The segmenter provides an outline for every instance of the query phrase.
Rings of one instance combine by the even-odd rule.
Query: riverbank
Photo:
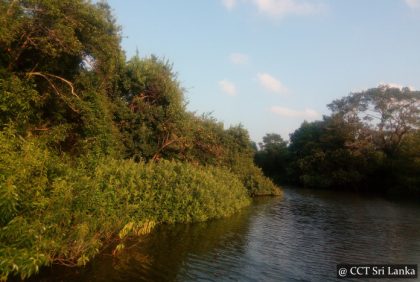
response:
[[[16,275],[23,279],[27,278],[39,272],[43,266],[54,264],[72,267],[85,265],[110,244],[115,244],[114,255],[124,249],[124,240],[131,237],[149,233],[156,225],[163,223],[180,223],[199,222],[231,215],[249,204],[251,195],[259,194],[247,189],[240,177],[226,169],[175,161],[137,162],[130,160],[117,160],[109,157],[96,160],[88,159],[72,159],[55,154],[36,139],[25,139],[2,133],[0,137],[1,144],[0,153],[1,189],[0,205],[1,219],[0,242],[1,279]],[[264,194],[275,186],[269,186],[262,190]],[[276,194],[281,192],[275,187]]]
[[[46,282],[52,279],[67,281],[188,281],[206,280],[213,281],[225,280],[240,281],[291,281],[295,280],[312,281],[336,281],[336,263],[390,263],[413,264],[420,260],[420,226],[418,220],[420,216],[420,206],[406,202],[392,201],[378,197],[371,197],[349,192],[337,193],[328,190],[318,191],[303,188],[297,189],[284,188],[284,197],[254,198],[251,204],[230,217],[198,223],[165,225],[160,225],[149,235],[131,245],[118,256],[113,256],[108,253],[101,254],[85,267],[76,269],[48,268],[32,281]]]

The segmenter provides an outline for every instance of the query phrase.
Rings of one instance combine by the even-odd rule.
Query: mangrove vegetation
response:
[[[420,92],[405,88],[398,88],[382,85],[365,91],[354,93],[334,101],[328,106],[332,113],[319,121],[309,122],[303,122],[301,126],[289,136],[291,141],[287,142],[278,134],[272,133],[265,136],[255,157],[256,163],[263,169],[264,173],[278,183],[321,189],[350,190],[369,193],[414,197],[419,199],[420,193]]]
[[[282,195],[279,185],[286,184],[318,189],[352,190],[362,192],[410,196],[418,199],[420,195],[420,92],[407,88],[397,88],[385,85],[348,95],[329,104],[330,114],[317,121],[305,122],[285,140],[277,133],[268,133],[258,147],[251,141],[247,130],[241,125],[227,127],[209,114],[199,115],[187,110],[186,93],[173,70],[171,62],[155,56],[142,57],[138,54],[128,59],[121,47],[122,32],[106,2],[83,0],[0,0],[0,281],[14,277],[25,279],[39,272],[42,267],[55,264],[67,266],[83,266],[104,249],[109,248],[116,257],[123,249],[127,239],[149,233],[156,225],[199,222],[231,215],[250,203],[252,197],[262,195]]]
[[[84,265],[108,245],[115,246],[114,255],[124,248],[124,238],[148,233],[156,224],[201,221],[230,215],[249,203],[252,195],[277,195],[282,192],[253,163],[254,150],[247,131],[240,125],[227,128],[210,115],[199,116],[186,110],[184,91],[173,71],[170,62],[153,56],[145,57],[136,56],[127,59],[121,47],[121,31],[106,3],[83,0],[1,0],[0,6],[0,281],[16,275],[24,279],[38,272],[42,266],[56,264],[71,266]]]

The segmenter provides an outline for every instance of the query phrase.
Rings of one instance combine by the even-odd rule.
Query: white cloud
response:
[[[249,59],[249,58],[246,54],[238,53],[231,53],[229,57],[230,61],[234,64],[241,65],[248,63]]]
[[[257,7],[260,13],[268,15],[268,16],[281,18],[287,15],[305,15],[316,14],[324,11],[327,7],[323,4],[310,2],[309,1],[291,0],[253,0],[253,2]]]
[[[407,5],[411,8],[413,9],[420,8],[420,0],[404,0],[406,4]]]
[[[232,10],[236,5],[236,0],[222,0],[222,3],[224,7],[228,10]]]
[[[274,106],[270,108],[271,112],[280,116],[290,118],[302,118],[310,120],[314,120],[320,117],[321,115],[316,111],[307,107],[305,110],[296,110],[284,107],[276,106]]]
[[[271,92],[282,94],[288,94],[288,89],[277,79],[271,75],[267,73],[259,73],[257,76],[260,83],[262,87]]]
[[[218,82],[220,89],[225,93],[231,96],[233,96],[237,95],[237,90],[235,84],[227,80],[222,80]]]

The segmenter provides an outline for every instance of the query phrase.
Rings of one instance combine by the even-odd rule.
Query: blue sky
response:
[[[388,84],[399,86],[409,86],[420,90],[420,0],[198,0],[108,0],[121,27],[124,35],[122,44],[128,58],[133,56],[138,48],[140,56],[156,55],[172,62],[182,85],[186,90],[188,109],[199,114],[210,112],[227,126],[241,123],[249,130],[251,138],[258,143],[266,133],[278,133],[287,139],[289,134],[299,127],[303,120],[316,120],[329,113],[326,104],[351,92]]]

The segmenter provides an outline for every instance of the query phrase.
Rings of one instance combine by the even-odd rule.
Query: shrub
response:
[[[235,157],[230,165],[232,172],[236,174],[248,191],[249,195],[254,196],[282,195],[282,190],[277,186],[268,178],[264,175],[260,168],[257,167],[250,159],[241,157]]]
[[[117,193],[119,198],[125,203],[124,209],[135,216],[140,217],[152,218],[158,222],[185,222],[202,221],[212,218],[216,218],[230,215],[250,202],[246,190],[237,177],[230,173],[214,167],[205,167],[173,161],[163,161],[156,163],[136,163],[132,161],[108,160],[106,164],[99,165],[95,173],[95,178],[99,181],[103,193]]]
[[[147,233],[157,223],[192,222],[227,216],[249,203],[246,189],[234,175],[217,168],[198,166],[186,163],[164,161],[156,163],[136,163],[130,160],[103,159],[99,162],[79,161],[70,162],[65,156],[58,156],[50,151],[36,138],[24,139],[14,134],[12,129],[0,132],[0,277],[3,281],[11,274],[26,278],[39,271],[40,266],[56,263],[66,265],[84,265],[104,247],[114,239],[121,240],[128,236]],[[123,248],[123,244],[118,244],[117,249]]]

